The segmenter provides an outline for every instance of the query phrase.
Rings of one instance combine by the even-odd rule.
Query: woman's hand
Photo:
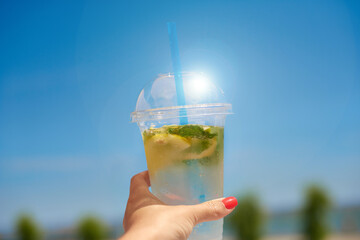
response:
[[[125,233],[119,240],[141,239],[146,240],[158,239],[171,240],[186,240],[192,231],[193,227],[201,222],[217,220],[226,216],[234,209],[237,204],[236,198],[232,197],[222,199],[218,199],[206,202],[196,205],[186,205],[172,206],[166,205],[157,198],[149,191],[150,183],[148,171],[144,171],[134,176],[131,180],[130,189],[130,193],[123,222]]]

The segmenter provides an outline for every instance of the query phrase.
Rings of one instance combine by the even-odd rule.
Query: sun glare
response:
[[[200,95],[205,94],[209,87],[209,82],[207,78],[205,76],[201,75],[197,75],[192,79],[191,80],[190,84],[191,88],[190,90],[194,93],[192,94]]]

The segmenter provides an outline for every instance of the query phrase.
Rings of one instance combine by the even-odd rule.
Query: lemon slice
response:
[[[200,153],[187,153],[185,157],[185,159],[199,159],[210,156],[213,154],[216,148],[217,143],[216,139],[209,139],[210,143],[209,147]]]
[[[183,156],[182,151],[190,147],[190,143],[187,139],[177,135],[165,134],[157,134],[152,137],[144,142],[145,151],[149,170],[154,173],[159,169],[167,166],[176,162],[184,159]]]

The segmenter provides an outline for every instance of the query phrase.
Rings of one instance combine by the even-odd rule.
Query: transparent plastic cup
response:
[[[147,84],[140,94],[137,102],[136,111],[131,114],[132,121],[137,123],[142,134],[151,184],[152,193],[165,203],[171,205],[188,204],[196,204],[223,196],[223,160],[224,138],[224,127],[226,115],[231,113],[231,104],[226,103],[222,91],[200,74],[192,73],[182,73],[185,98],[187,105],[183,106],[177,106],[177,100],[174,75],[170,74],[161,75],[156,79]],[[223,219],[197,225],[189,237],[192,240],[222,240]]]

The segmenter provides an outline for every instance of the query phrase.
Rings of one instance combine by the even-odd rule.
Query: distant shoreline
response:
[[[329,236],[325,239],[328,240],[360,240],[360,233],[353,233],[345,234],[347,233],[344,233],[340,234],[329,234]],[[263,238],[263,240],[301,240],[303,236],[299,235],[271,235],[273,236],[268,236]],[[225,239],[228,240],[232,240],[230,239]]]
[[[360,240],[360,233],[348,233],[350,234],[344,233],[340,233],[342,234],[329,234],[328,237],[325,238],[325,240]],[[261,240],[302,240],[302,236],[301,235],[293,234],[289,234],[285,235],[272,235],[261,238]],[[222,239],[224,240],[237,240],[233,237],[227,236]]]

